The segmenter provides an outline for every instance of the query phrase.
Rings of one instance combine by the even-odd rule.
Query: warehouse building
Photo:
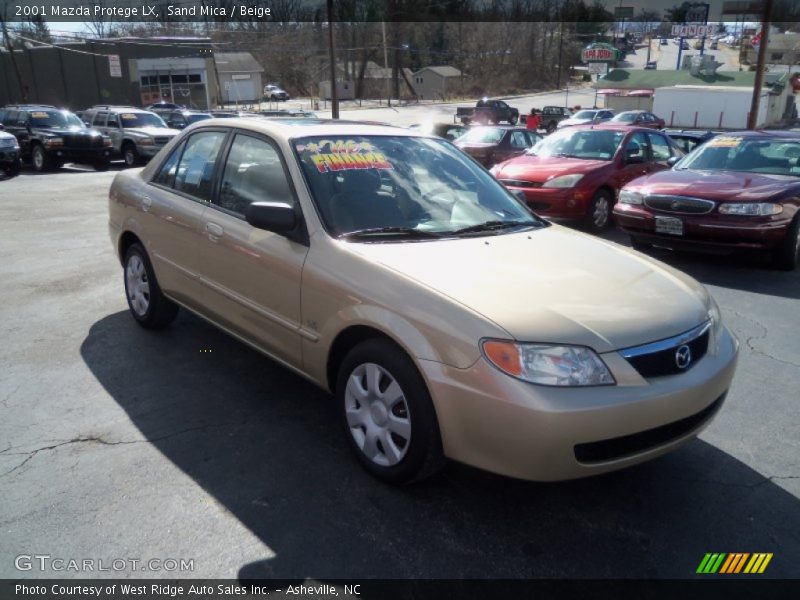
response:
[[[214,58],[221,89],[222,99],[225,104],[230,104],[259,101],[263,94],[262,76],[264,69],[249,52],[234,52],[232,53],[216,53]]]

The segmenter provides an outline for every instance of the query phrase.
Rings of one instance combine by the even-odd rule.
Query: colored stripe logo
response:
[[[760,574],[765,572],[767,566],[773,557],[773,553],[706,553],[696,571],[699,574]]]

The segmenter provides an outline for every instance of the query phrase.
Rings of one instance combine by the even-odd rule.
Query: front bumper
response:
[[[524,192],[528,206],[539,215],[554,218],[581,219],[585,216],[587,208],[587,201],[581,192],[575,188],[529,188],[517,187],[509,185],[508,189],[514,191],[520,190]]]
[[[93,162],[99,160],[107,160],[110,158],[112,149],[111,147],[85,148],[60,147],[47,149],[47,154],[51,157],[63,162]]]
[[[458,369],[430,361],[419,361],[437,412],[445,454],[452,459],[499,474],[530,480],[553,481],[584,477],[619,469],[649,460],[672,450],[692,439],[711,421],[731,384],[738,354],[738,342],[724,326],[714,346],[689,370],[681,374],[644,380],[616,351],[601,355],[619,382],[613,386],[577,388],[558,388],[529,384],[501,373],[482,358],[468,369]]]
[[[660,216],[681,218],[684,225],[684,235],[679,236],[655,232],[655,214],[647,209],[639,206],[617,203],[614,208],[614,215],[618,226],[628,233],[647,242],[681,248],[729,251],[737,249],[772,249],[783,240],[792,221],[783,217],[741,217],[716,215],[712,217],[708,215],[698,216],[671,214],[664,213]]]
[[[11,147],[7,148],[3,147],[5,148],[0,148],[0,163],[15,163],[19,160],[21,155],[19,147]]]

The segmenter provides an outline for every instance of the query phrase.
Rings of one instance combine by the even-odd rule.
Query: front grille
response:
[[[542,187],[542,183],[538,182],[534,182],[522,180],[510,179],[499,179],[500,182],[507,186],[522,188],[538,188]]]
[[[163,145],[167,144],[170,140],[172,138],[168,137],[160,136],[162,137],[155,137],[154,140],[156,145]]]
[[[69,137],[65,139],[65,145],[74,148],[87,148],[101,146],[102,144],[102,138],[99,136],[95,137],[87,136],[77,136],[73,137]]]
[[[644,204],[648,207],[655,210],[672,213],[685,214],[705,214],[709,213],[714,209],[715,205],[713,201],[703,199],[679,196],[661,195],[650,195],[645,197]]]
[[[707,407],[699,412],[683,419],[661,426],[625,436],[594,442],[578,444],[574,446],[574,455],[579,462],[588,464],[605,462],[622,458],[633,455],[662,446],[685,435],[698,427],[704,422],[711,418],[724,402],[725,393]]]
[[[647,378],[671,375],[687,371],[707,353],[711,326],[711,322],[709,321],[702,325],[678,336],[645,345],[621,350],[620,353],[643,377]],[[679,365],[678,350],[688,346],[689,356],[688,364]]]

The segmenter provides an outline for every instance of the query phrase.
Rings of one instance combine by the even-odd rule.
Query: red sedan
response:
[[[770,132],[758,131],[728,134],[717,136],[679,162],[673,169],[637,179],[622,189],[614,212],[618,225],[630,235],[634,248],[643,249],[654,244],[676,248],[712,250],[723,254],[738,249],[757,249],[770,251],[777,267],[789,270],[794,269],[800,260],[800,134],[792,132]]]
[[[617,124],[625,126],[630,126],[643,127],[653,129],[661,129],[665,127],[665,121],[659,117],[649,112],[642,110],[631,110],[622,112],[618,114],[607,123],[612,124]]]
[[[580,219],[590,230],[601,231],[609,225],[613,206],[620,188],[634,179],[651,172],[668,168],[683,155],[666,135],[649,129],[606,125],[571,127],[557,132],[544,139],[524,155],[497,165],[490,171],[510,190],[523,192],[528,204],[536,213],[546,217]]]
[[[524,127],[500,125],[496,126],[482,126],[470,128],[465,134],[455,140],[454,144],[487,168],[497,163],[522,154],[543,138],[541,135]]]

